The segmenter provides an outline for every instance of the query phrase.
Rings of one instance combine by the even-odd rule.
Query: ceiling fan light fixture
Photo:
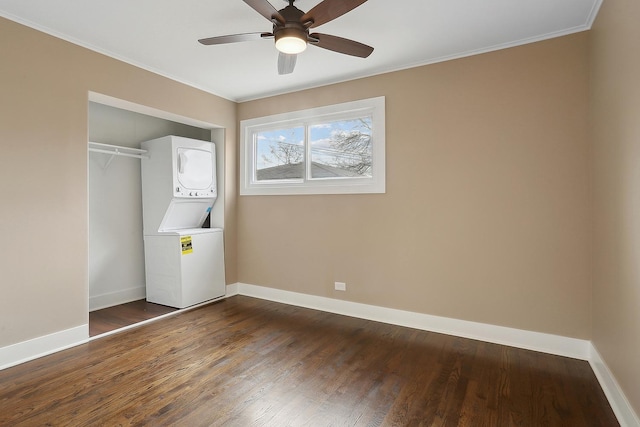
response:
[[[277,50],[286,54],[297,54],[303,52],[307,46],[307,41],[304,33],[301,35],[299,31],[287,29],[282,29],[275,34],[275,45]]]

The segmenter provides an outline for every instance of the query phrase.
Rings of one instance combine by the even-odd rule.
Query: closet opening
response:
[[[218,197],[203,227],[224,227],[224,152],[225,134],[224,129],[214,124],[207,123],[95,93],[90,93],[88,101],[88,226],[89,245],[88,256],[88,297],[90,338],[174,313],[181,310],[146,301],[141,178],[141,160],[146,154],[141,148],[141,142],[171,135],[215,143],[218,187]]]

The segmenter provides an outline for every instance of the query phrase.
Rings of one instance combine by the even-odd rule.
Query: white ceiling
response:
[[[201,38],[237,33],[271,31],[271,23],[240,0],[0,0],[0,15],[88,48],[234,101],[243,101],[481,53],[587,30],[594,20],[602,0],[369,0],[349,13],[312,30],[355,40],[374,47],[374,52],[366,59],[351,57],[311,46],[299,56],[295,71],[288,75],[278,75],[276,66],[278,54],[272,40],[266,40],[205,47],[196,41]],[[294,5],[306,12],[321,0],[297,0]],[[269,0],[277,10],[287,6],[286,0]]]

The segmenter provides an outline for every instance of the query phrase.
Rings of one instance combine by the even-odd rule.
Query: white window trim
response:
[[[284,195],[331,194],[386,193],[385,166],[385,96],[280,114],[240,121],[240,195]],[[316,123],[324,119],[339,118],[358,114],[371,114],[372,118],[373,160],[372,177],[320,179],[293,181],[280,181],[256,182],[253,178],[253,167],[255,159],[254,143],[252,136],[256,130],[260,130],[270,127],[295,125],[301,122],[310,123]]]

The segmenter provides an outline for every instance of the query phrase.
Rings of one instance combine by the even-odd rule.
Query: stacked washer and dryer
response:
[[[146,291],[147,301],[177,308],[182,308],[224,296],[226,290],[224,268],[223,229],[218,228],[202,228],[217,198],[216,161],[215,145],[210,142],[174,136],[168,136],[141,143],[141,148],[147,151],[148,158],[142,158],[143,233],[144,237]]]

